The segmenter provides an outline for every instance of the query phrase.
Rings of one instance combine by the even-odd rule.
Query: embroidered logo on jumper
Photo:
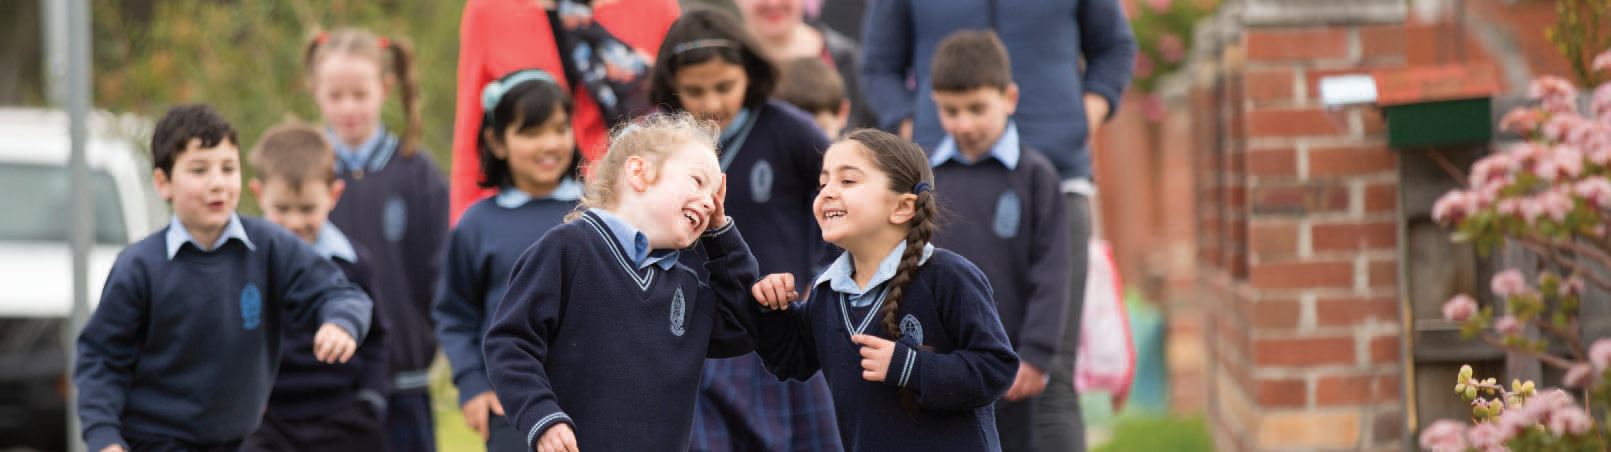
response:
[[[752,200],[757,203],[765,203],[769,201],[774,181],[774,172],[772,167],[767,160],[759,160],[752,168],[750,174],[750,185]]]
[[[1008,190],[999,198],[996,208],[993,224],[993,230],[999,237],[1007,239],[1015,237],[1019,228],[1022,209],[1020,198],[1014,191]]]
[[[670,331],[676,336],[682,336],[685,332],[684,326],[686,305],[683,293],[680,286],[676,291],[672,300],[670,316]]]
[[[240,307],[244,329],[249,330],[255,330],[261,323],[261,314],[262,304],[261,293],[254,283],[248,282],[243,289],[240,296]]]
[[[903,336],[910,337],[919,345],[923,345],[923,330],[919,321],[912,314],[908,314],[900,321],[900,329]]]
[[[386,200],[383,209],[382,215],[383,235],[389,241],[396,242],[401,240],[406,232],[407,220],[407,206],[401,195],[394,194]]]

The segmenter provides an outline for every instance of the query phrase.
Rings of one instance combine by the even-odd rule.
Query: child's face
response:
[[[647,186],[643,191],[648,224],[638,225],[654,249],[679,249],[689,247],[710,224],[715,207],[715,197],[722,180],[722,176],[714,151],[708,147],[693,143],[685,143],[676,146],[673,153],[665,158],[659,170],[651,175],[646,173],[642,176],[628,172],[633,188]],[[650,183],[644,176],[653,176]]]
[[[310,244],[313,244],[344,189],[344,182],[340,180],[329,181],[322,178],[305,180],[297,187],[284,178],[270,177],[266,181],[255,179],[251,181],[250,185],[266,218],[290,231]]]
[[[716,121],[724,130],[729,127],[732,120],[743,107],[743,103],[749,82],[747,74],[741,65],[730,63],[718,57],[701,63],[681,67],[675,71],[673,87],[685,110],[703,119]]]
[[[820,189],[813,203],[813,210],[824,240],[848,250],[860,249],[859,244],[880,237],[887,237],[903,227],[904,223],[894,221],[903,199],[903,194],[890,190],[888,176],[877,168],[868,157],[868,151],[859,143],[847,140],[835,144],[826,151],[819,183]]]
[[[349,145],[361,144],[373,134],[378,126],[387,88],[382,69],[378,61],[370,58],[338,52],[334,52],[325,56],[318,62],[312,75],[311,85],[316,102],[324,119],[332,128],[340,141]]]
[[[804,9],[800,0],[736,0],[735,2],[751,32],[760,37],[779,37],[795,31],[798,26],[803,23]]]
[[[240,190],[239,157],[238,147],[225,139],[215,146],[204,148],[199,138],[193,138],[176,158],[170,175],[159,169],[154,171],[153,179],[158,193],[165,199],[169,200],[174,213],[185,227],[191,230],[193,235],[209,235],[222,230],[237,207]]]
[[[1016,85],[1009,85],[1006,90],[986,87],[961,92],[935,91],[931,95],[939,111],[939,119],[944,130],[955,139],[959,151],[975,159],[988,153],[1005,131],[1009,117],[1015,112],[1018,94]]]
[[[541,195],[543,190],[550,189],[561,181],[574,158],[575,140],[567,112],[557,108],[544,123],[518,131],[519,121],[512,124],[502,132],[502,139],[491,142],[494,155],[506,159],[515,186],[534,195]]]

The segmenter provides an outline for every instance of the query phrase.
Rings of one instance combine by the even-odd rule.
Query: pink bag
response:
[[[1098,238],[1090,241],[1088,257],[1089,263],[1081,326],[1081,339],[1076,356],[1074,385],[1080,393],[1099,389],[1112,395],[1113,411],[1117,413],[1124,404],[1130,390],[1136,361],[1136,353],[1123,299],[1122,285],[1107,242]]]

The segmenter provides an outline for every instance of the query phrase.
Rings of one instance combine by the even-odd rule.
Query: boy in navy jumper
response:
[[[280,368],[262,425],[245,441],[242,451],[279,450],[348,452],[384,450],[385,434],[383,421],[390,379],[383,318],[372,316],[370,332],[353,360],[343,364],[327,364],[315,359],[313,335],[297,331],[288,323],[283,330],[283,352]],[[257,173],[249,184],[266,218],[312,245],[316,253],[336,264],[350,281],[372,294],[371,258],[366,249],[351,242],[338,228],[328,222],[328,214],[344,190],[344,182],[335,177],[335,152],[320,130],[306,125],[285,125],[267,131],[252,153],[251,162]]]
[[[1068,226],[1056,172],[1048,159],[1022,143],[1011,118],[1020,93],[1012,78],[1007,50],[991,31],[960,31],[946,38],[937,48],[931,71],[932,95],[947,134],[930,158],[939,192],[954,221],[937,235],[936,242],[975,263],[989,279],[999,312],[1021,362],[1014,384],[997,406],[997,424],[1003,451],[1035,451],[1035,400],[1048,384],[1047,374],[1063,331],[1069,286]],[[1072,384],[1068,380],[1050,384]]]
[[[256,428],[266,404],[280,358],[282,324],[289,322],[307,332],[316,329],[314,354],[322,362],[347,362],[369,329],[372,305],[369,298],[302,240],[269,222],[235,215],[240,185],[236,131],[207,105],[175,105],[157,125],[153,135],[154,185],[175,211],[169,227],[127,247],[113,265],[98,306],[80,334],[74,377],[84,440],[93,451],[233,450]]]
[[[707,357],[732,357],[752,352],[746,291],[756,281],[757,264],[723,208],[725,185],[715,156],[715,125],[683,113],[645,117],[616,131],[604,159],[596,163],[578,218],[550,230],[515,263],[505,297],[499,304],[483,345],[488,374],[509,420],[536,451],[682,451],[688,447],[702,365]],[[708,253],[708,284],[678,262],[678,252],[698,240]]]

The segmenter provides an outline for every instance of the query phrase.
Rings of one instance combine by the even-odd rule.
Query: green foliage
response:
[[[1204,420],[1200,418],[1133,418],[1123,420],[1114,428],[1111,442],[1097,448],[1093,452],[1167,451],[1176,452],[1210,452],[1214,451],[1212,438],[1208,431]]]
[[[1607,48],[1611,48],[1611,0],[1557,0],[1557,23],[1547,28],[1545,34],[1548,40],[1552,42],[1569,63],[1573,78],[1582,86],[1596,86],[1608,80],[1590,68],[1590,64],[1595,55]]]
[[[423,143],[444,171],[448,167],[453,123],[459,20],[465,0],[166,0],[147,2],[111,0],[92,0],[94,29],[95,106],[158,118],[169,105],[180,102],[207,102],[218,108],[240,131],[243,151],[250,148],[263,131],[292,115],[307,121],[319,121],[319,114],[306,88],[301,56],[307,39],[316,30],[353,26],[366,28],[382,35],[405,37],[414,44],[424,118]],[[400,96],[393,94],[382,116],[390,129],[400,131],[404,124]],[[256,203],[244,192],[241,209],[249,213],[257,213]]]
[[[1152,93],[1162,76],[1175,72],[1184,64],[1184,57],[1192,46],[1193,30],[1196,23],[1211,14],[1216,1],[1188,0],[1149,0],[1135,3],[1139,5],[1129,19],[1138,45],[1136,69],[1132,83],[1133,88],[1144,93]]]

